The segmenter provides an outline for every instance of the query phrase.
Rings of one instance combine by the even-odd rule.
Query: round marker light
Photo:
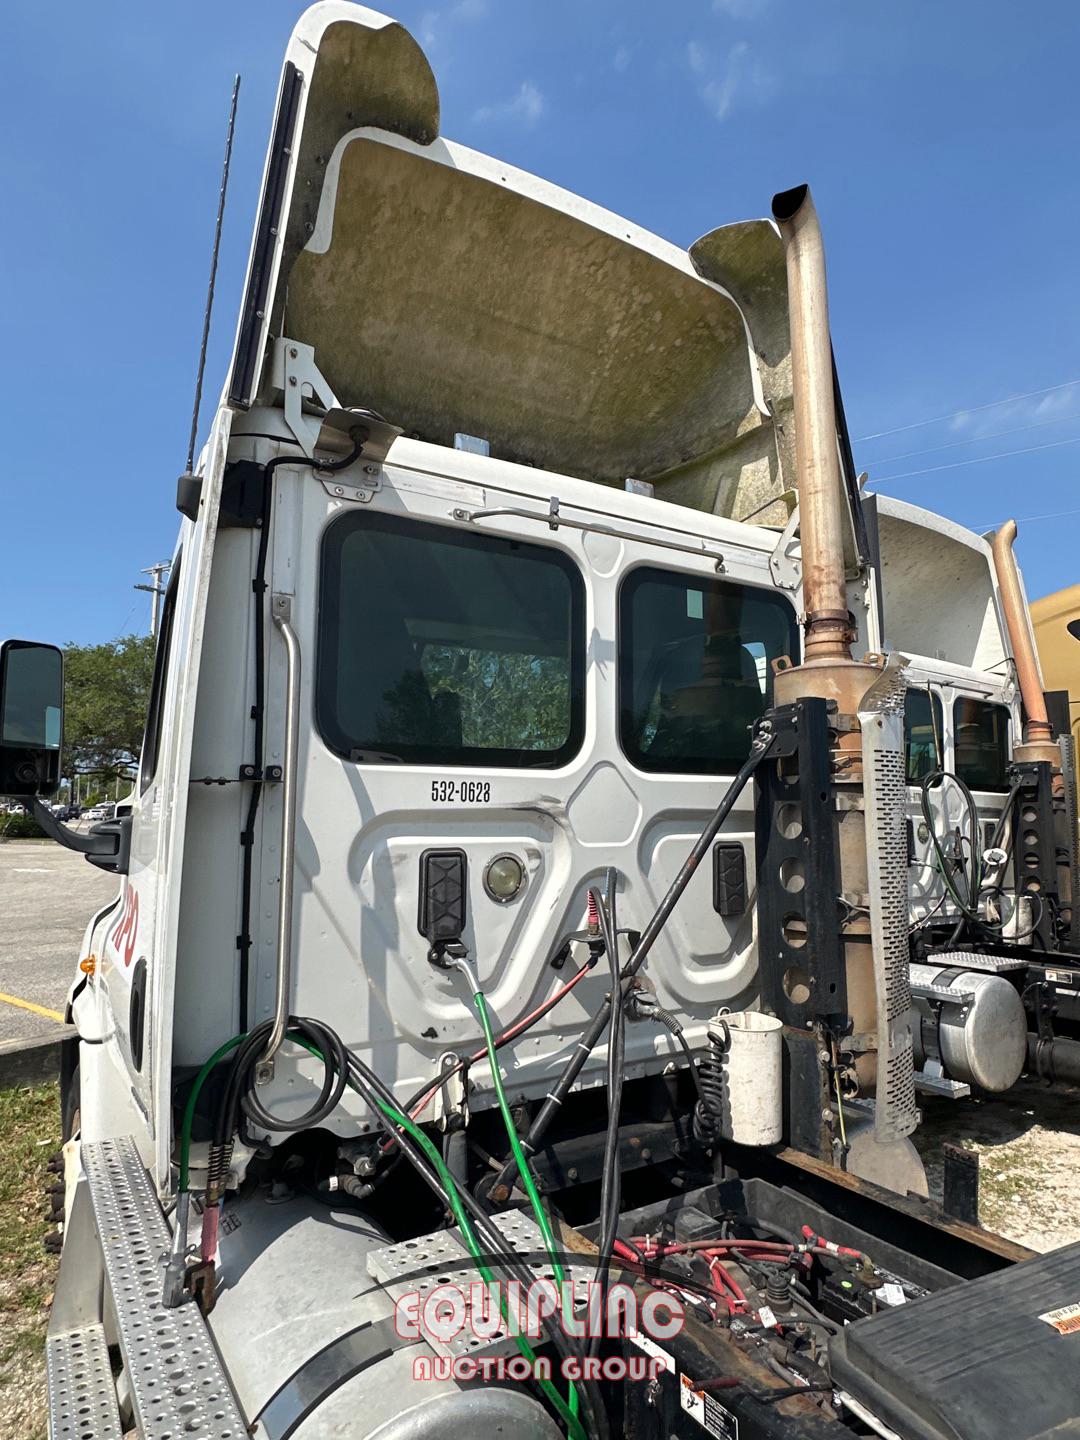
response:
[[[523,863],[514,854],[502,854],[492,859],[485,869],[483,876],[484,887],[489,896],[498,903],[508,903],[516,897],[524,884],[525,874]]]

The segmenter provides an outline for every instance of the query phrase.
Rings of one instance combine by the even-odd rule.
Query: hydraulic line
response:
[[[708,823],[696,842],[633,950],[622,971],[622,987],[624,996],[633,978],[644,963],[656,940],[746,784],[774,742],[774,734],[763,720],[756,728],[748,757],[736,774]],[[561,1108],[609,1020],[612,1004],[610,996],[597,1010],[553,1089],[546,1098],[522,1144],[527,1158],[535,1155],[550,1125]],[[508,1198],[508,1184],[515,1166],[512,1160],[502,1167],[492,1186],[491,1197]]]

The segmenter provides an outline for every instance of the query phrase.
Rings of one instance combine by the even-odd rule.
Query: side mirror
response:
[[[56,646],[12,639],[0,645],[0,796],[31,797],[54,794],[60,783],[63,709],[63,654]]]

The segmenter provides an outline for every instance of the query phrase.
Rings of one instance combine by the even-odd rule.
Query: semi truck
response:
[[[922,1440],[1067,1435],[1079,1426],[1080,1245],[1037,1257],[930,1198],[913,1136],[923,1106],[1011,1086],[1026,1067],[1066,1075],[1076,1053],[1075,766],[1068,734],[1043,690],[1009,525],[989,538],[869,489],[855,469],[830,334],[822,230],[806,185],[777,193],[767,218],[719,226],[685,251],[560,188],[441,137],[437,84],[418,42],[393,20],[342,0],[322,0],[300,16],[285,53],[230,363],[204,450],[176,486],[180,526],[165,599],[137,782],[114,816],[77,835],[51,816],[62,748],[63,654],[42,642],[7,641],[0,660],[0,793],[22,800],[54,838],[118,877],[119,894],[88,923],[67,1008],[78,1037],[63,1063],[62,1252],[46,1344],[51,1440],[475,1436],[870,1436]]]

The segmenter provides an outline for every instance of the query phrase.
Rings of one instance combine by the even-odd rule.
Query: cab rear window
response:
[[[798,657],[798,638],[794,608],[774,591],[644,566],[631,572],[622,586],[619,605],[620,739],[625,755],[640,769],[661,772],[729,773],[741,766],[749,751],[751,726],[772,702],[772,661],[782,656]]]
[[[330,525],[324,540],[321,567],[316,688],[316,720],[327,743],[342,756],[365,763],[409,763],[460,766],[557,767],[579,750],[584,732],[585,621],[583,580],[571,557],[556,549],[372,512],[356,512]]]
[[[955,770],[973,791],[1008,791],[1009,737],[1010,712],[1006,706],[968,698],[959,698],[954,702],[953,715]]]
[[[906,692],[904,710],[904,726],[906,777],[909,784],[917,784],[942,766],[943,709],[939,695],[926,689],[911,689]]]

